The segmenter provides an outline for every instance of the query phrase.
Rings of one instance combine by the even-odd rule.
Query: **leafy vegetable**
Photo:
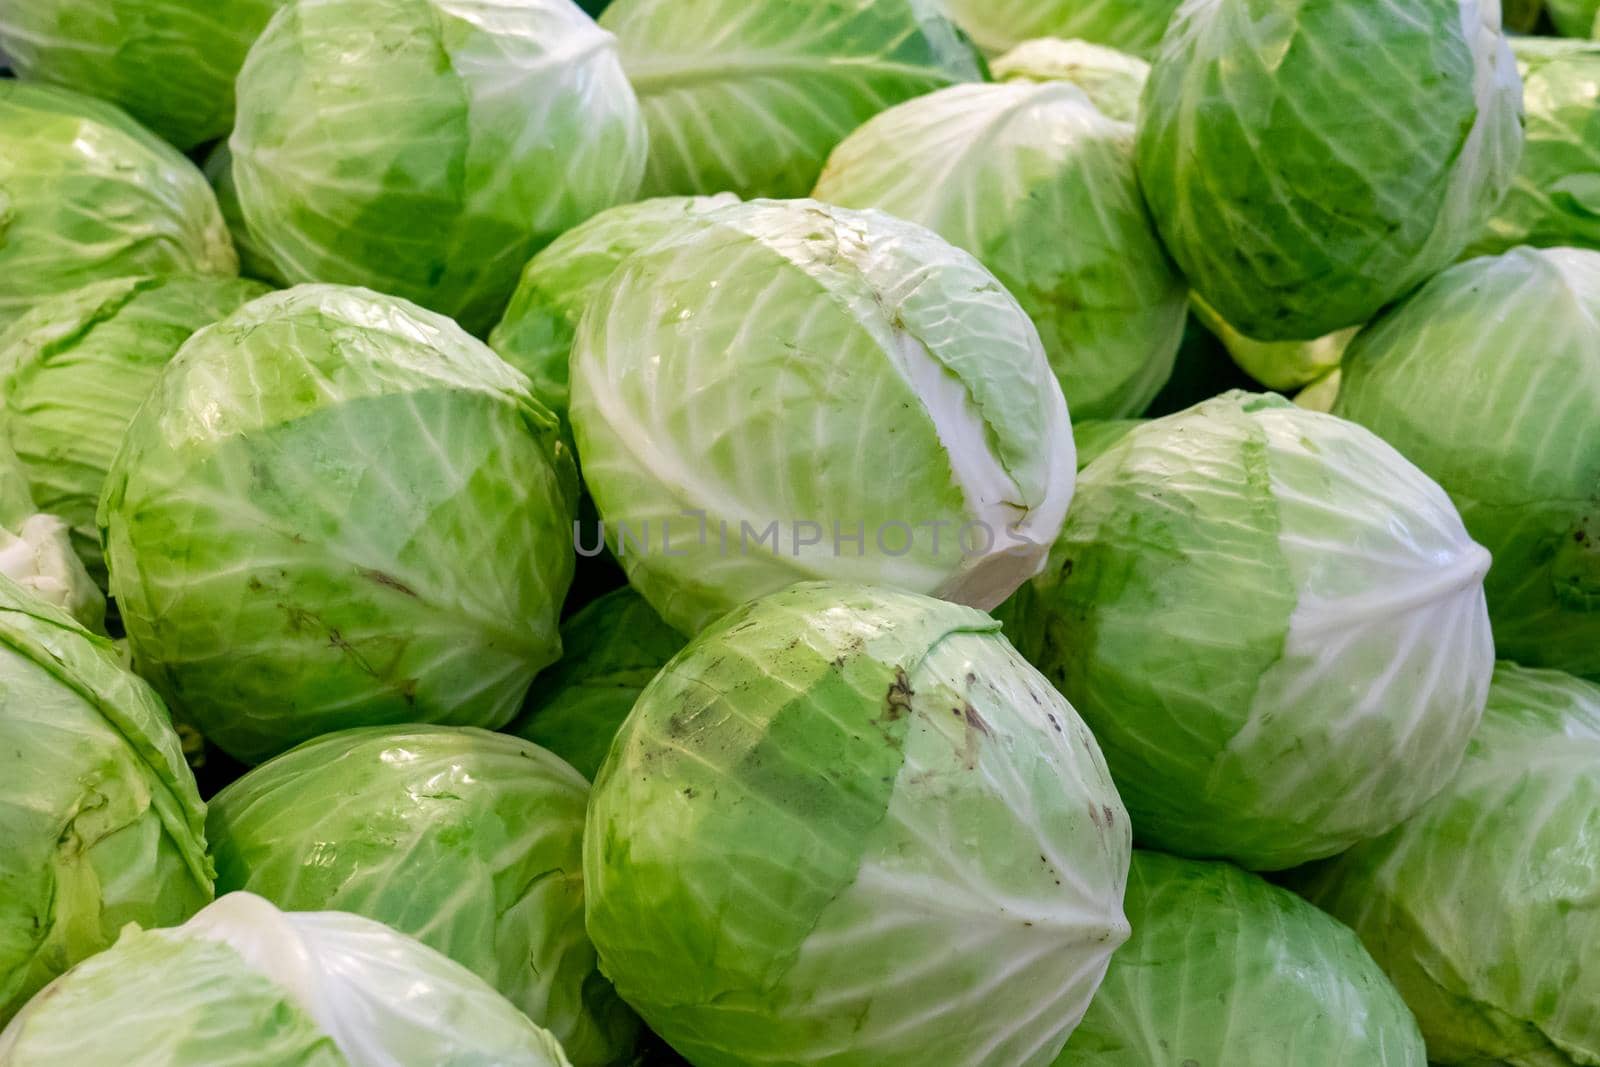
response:
[[[685,638],[665,623],[635,591],[624,587],[596,600],[568,620],[561,628],[563,658],[538,676],[521,717],[506,729],[559,755],[589,779],[593,779],[640,692],[685,644]]]
[[[217,275],[177,274],[105,280],[40,301],[0,336],[0,395],[10,440],[27,473],[34,501],[45,511],[62,517],[71,525],[73,546],[102,586],[107,579],[94,518],[104,479],[126,428],[164,366],[192,333],[269,290],[258,283]]]
[[[1592,36],[1592,30],[1600,13],[1600,0],[1546,0],[1546,8],[1559,33],[1569,37],[1583,38]]]
[[[0,433],[0,572],[25,592],[61,610],[95,633],[104,632],[105,598],[73,550],[66,522],[56,515],[42,513],[34,503],[24,469],[4,435]]]
[[[0,43],[20,77],[58,84],[118,104],[147,127],[185,150],[228,133],[234,114],[234,82],[250,45],[283,0],[33,0],[0,3]]]
[[[512,737],[464,728],[408,726],[365,728],[324,735],[247,773],[212,800],[207,826],[217,861],[219,893],[247,889],[292,912],[334,909],[362,914],[416,938],[472,970],[558,1039],[577,1067],[623,1062],[636,1033],[637,1021],[595,971],[595,952],[584,931],[581,838],[589,786],[573,769],[541,748]]]
[[[624,67],[640,98],[650,133],[649,161],[642,196],[735,193],[743,197],[798,197],[808,195],[831,149],[862,122],[885,108],[944,86],[982,79],[982,64],[950,24],[933,11],[931,0],[614,0],[602,15],[602,25],[618,36]]]
[[[86,1067],[213,1067],[221,1063],[281,1064],[302,1067],[429,1067],[488,1064],[504,1067],[567,1067],[560,1045],[462,966],[377,922],[347,913],[282,913],[257,896],[234,892],[175,929],[127,930],[113,948],[78,967],[36,1000],[0,1036],[0,1061],[11,1067],[43,1067],[69,1063]]]
[[[1525,663],[1562,668],[1581,675],[1600,675],[1600,252],[1559,249],[1540,251],[1523,248],[1496,257],[1471,260],[1437,276],[1404,304],[1360,335],[1347,356],[1335,412],[1379,433],[1451,493],[1472,536],[1490,550],[1495,560],[1486,585],[1499,655]]]
[[[1149,73],[1149,64],[1141,59],[1113,49],[1084,41],[1043,38],[1022,43],[993,62],[990,69],[996,80],[1041,82],[1064,81],[1078,86],[1104,114],[1119,121],[1130,122],[1136,121],[1138,102]]]
[[[558,656],[557,614],[573,570],[574,472],[552,415],[532,398],[522,377],[449,321],[398,299],[336,286],[304,286],[260,298],[189,339],[132,422],[107,480],[100,515],[113,592],[122,609],[137,666],[212,740],[235,757],[252,763],[323,732],[350,726],[405,722],[498,726],[511,718],[535,672]]]
[[[1072,414],[1082,418],[1118,418],[1143,411],[1170,375],[1186,316],[1186,287],[1160,245],[1140,195],[1133,162],[1132,126],[1106,118],[1079,89],[1066,83],[956,86],[895,107],[870,121],[836,148],[815,190],[816,198],[854,208],[874,207],[928,227],[980,259],[1015,296],[1038,328]]]
[[[211,184],[240,261],[240,273],[249,278],[259,279],[275,286],[284,285],[283,276],[248,228],[238,201],[237,189],[233,178],[232,155],[226,140],[218,143],[206,159],[204,173]]]
[[[1055,1065],[1059,1067],[1147,1067],[1163,1064],[1425,1067],[1427,1059],[1421,1034],[1406,1004],[1351,931],[1290,892],[1225,863],[1199,863],[1150,852],[1134,852],[1125,907],[1134,934],[1113,959],[1104,984]]]
[[[712,197],[669,197],[637,202],[605,211],[562,235],[528,262],[503,318],[488,338],[491,348],[532,380],[534,394],[565,421],[569,413],[569,359],[578,323],[590,300],[601,291],[622,260],[670,232],[674,224],[738,201],[731,194]]]
[[[39,299],[100,280],[138,274],[189,271],[236,275],[238,264],[214,198],[201,173],[173,148],[141,128],[113,106],[61,89],[0,79],[0,236],[0,331]]]
[[[1555,671],[1523,669],[1504,663],[1496,670],[1483,723],[1458,774],[1444,792],[1395,831],[1359,846],[1310,875],[1305,886],[1312,899],[1353,925],[1415,1011],[1427,1040],[1431,1060],[1443,1065],[1501,1063],[1522,1067],[1600,1063],[1600,977],[1589,964],[1600,946],[1600,688]]]
[[[741,608],[704,631],[645,689],[597,779],[585,840],[588,923],[606,973],[649,1023],[697,1066],[918,1063],[1047,1065],[1082,1014],[1114,950],[1128,934],[1120,906],[1129,854],[1128,823],[1094,743],[1070,706],[1000,637],[998,624],[974,609],[870,587],[808,582]]]
[[[636,193],[645,160],[645,132],[638,105],[618,62],[614,40],[568,0],[295,0],[274,18],[252,49],[238,80],[238,122],[230,142],[239,201],[249,230],[275,265],[292,282],[340,282],[374,287],[454,317],[473,333],[487,332],[503,308],[528,257],[561,232]]]
[[[163,704],[147,685],[121,667],[112,643],[88,633],[65,615],[0,576],[0,780],[6,784],[0,796],[0,1008],[0,1022],[8,1019],[42,986],[69,967],[109,945],[126,922],[166,925],[181,922],[210,899],[213,885],[203,832],[204,810]],[[0,1038],[0,1062],[10,1066],[24,1062],[7,1056],[5,1038]]]
[[[1180,8],[1158,54],[1142,101],[1138,153],[1140,182],[1165,243],[1202,298],[1242,335],[1264,341],[1309,340],[1370,320],[1381,308],[1454,259],[1481,228],[1514,176],[1521,146],[1519,81],[1494,0],[1394,0],[1382,6],[1321,0],[1192,0]]]
[[[1008,604],[1007,618],[1019,647],[1079,709],[1099,740],[1142,843],[1192,857],[1228,857],[1255,869],[1279,869],[1335,853],[1399,823],[1439,790],[1454,772],[1481,713],[1494,656],[1482,588],[1489,555],[1471,540],[1445,493],[1376,436],[1342,420],[1294,407],[1280,397],[1232,393],[1131,431],[1081,472],[1079,493],[1045,571]]]
[[[1496,254],[1518,245],[1600,247],[1600,43],[1517,37],[1512,44],[1524,82],[1526,144],[1520,167],[1511,188],[1470,250],[1472,254]]]
[[[942,0],[946,9],[985,51],[995,55],[1029,39],[1046,37],[1077,38],[1103,44],[1137,55],[1151,55],[1182,0],[995,0]]]
[[[607,537],[634,586],[668,622],[688,635],[741,602],[806,578],[829,577],[891,585],[987,607],[998,603],[1041,564],[1070,500],[1074,469],[1069,420],[1034,327],[1013,298],[977,261],[925,229],[878,212],[856,212],[807,201],[741,203],[683,223],[671,235],[624,261],[582,319],[572,359],[572,416],[586,481],[607,527]]]

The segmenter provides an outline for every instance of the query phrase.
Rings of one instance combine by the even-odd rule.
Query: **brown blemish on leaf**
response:
[[[364,577],[378,584],[395,590],[411,597],[415,598],[419,595],[408,586],[396,578],[384,572],[374,569],[364,569],[360,572]]]
[[[903,667],[896,667],[894,680],[888,688],[886,696],[887,710],[887,718],[891,721],[897,720],[909,712],[911,708],[911,700],[914,695],[907,675]]]

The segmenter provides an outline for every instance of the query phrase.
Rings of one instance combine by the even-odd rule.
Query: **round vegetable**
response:
[[[651,136],[643,196],[735,193],[744,197],[802,197],[810,191],[832,147],[859,125],[882,109],[942,87],[982,79],[982,63],[929,0],[616,0],[605,11],[601,24],[619,37],[623,64],[640,98]]]
[[[997,81],[1066,82],[1077,85],[1104,114],[1118,121],[1135,122],[1138,102],[1149,73],[1149,64],[1143,60],[1111,48],[1083,41],[1042,38],[1022,43],[990,64],[992,75]]]
[[[1600,0],[1546,0],[1546,7],[1558,31],[1565,36],[1579,38],[1590,37],[1597,21],[1600,21]]]
[[[1494,554],[1487,589],[1499,654],[1526,664],[1561,668],[1580,675],[1600,675],[1600,251],[1521,249],[1497,257],[1472,260],[1443,273],[1357,338],[1345,362],[1335,412],[1371,428],[1439,482],[1453,497],[1471,534]]]
[[[1120,908],[1129,855],[1129,824],[1091,736],[1068,704],[999,636],[998,624],[974,609],[871,587],[806,582],[732,612],[697,637],[643,692],[597,779],[584,841],[588,925],[606,973],[652,1026],[698,1067],[913,1064],[1042,1066],[1050,1063],[1099,984],[1111,953],[1129,934]]]
[[[253,47],[238,80],[238,118],[230,143],[239,200],[249,230],[288,280],[364,284],[452,316],[472,333],[486,332],[498,318],[528,257],[559,233],[636,193],[645,161],[645,131],[638,104],[617,60],[615,41],[569,0],[295,0],[277,14]]]
[[[1312,874],[1304,887],[1314,901],[1353,925],[1417,1014],[1433,1062],[1448,1065],[1503,1063],[1524,1066],[1600,1063],[1600,974],[1592,967],[1600,937],[1600,688],[1552,670],[1527,670],[1503,663],[1496,670],[1484,719],[1461,770],[1444,792],[1392,833],[1358,846]]]
[[[185,150],[228,133],[234,118],[234,82],[249,47],[283,0],[54,0],[17,0],[0,5],[0,43],[19,77],[56,83],[118,104],[144,125]]]
[[[1187,1064],[1317,1067],[1426,1067],[1428,1060],[1418,1025],[1403,1000],[1351,930],[1292,893],[1225,863],[1202,863],[1137,850],[1130,869],[1125,909],[1134,934],[1115,956],[1100,991],[1053,1067],[1146,1067]]]
[[[1132,126],[1107,118],[1077,87],[1061,82],[956,86],[895,107],[871,120],[836,148],[815,190],[816,198],[854,208],[872,207],[929,227],[982,261],[1017,299],[1039,330],[1073,417],[1105,420],[1137,414],[1147,406],[1171,374],[1187,314],[1186,286],[1163,250],[1143,204],[1133,167]]]
[[[1284,868],[1329,855],[1398,824],[1442,787],[1456,768],[1480,715],[1494,658],[1482,586],[1490,557],[1471,540],[1445,493],[1376,436],[1346,421],[1295,407],[1281,397],[1231,393],[1131,431],[1082,471],[1078,497],[1044,573],[1021,591],[1006,611],[1019,646],[1078,708],[1095,731],[1142,842],[1187,856],[1231,858],[1258,870]]]
[[[110,105],[62,89],[0,80],[0,242],[0,330],[42,298],[104,279],[143,274],[192,271],[236,275],[237,260],[213,194],[199,171],[183,156]]]
[[[685,643],[684,637],[661,620],[647,602],[630,588],[621,588],[593,602],[569,619],[561,628],[563,657],[536,678],[522,716],[506,729],[561,756],[592,781],[639,694]]]
[[[163,704],[146,684],[120,667],[116,648],[0,576],[0,780],[6,784],[0,796],[0,1010],[0,1023],[9,1018],[43,985],[75,963],[109,946],[126,922],[167,925],[184,921],[212,897],[212,880],[203,831],[204,808]],[[0,1063],[21,1062],[8,1059],[0,1038]]]
[[[349,726],[405,722],[500,726],[511,718],[535,672],[558,656],[557,614],[573,570],[574,471],[552,415],[528,394],[526,380],[448,320],[394,298],[336,286],[305,286],[262,297],[193,337],[173,359],[131,425],[107,480],[100,515],[112,583],[139,668],[210,738],[238,759],[253,763],[317,734]]]
[[[127,426],[167,362],[191,334],[270,290],[259,283],[215,275],[176,274],[106,280],[40,301],[0,337],[0,395],[10,440],[28,475],[34,500],[42,510],[63,517],[71,526],[74,547],[103,586],[106,576],[94,517],[104,479]]]
[[[1513,47],[1524,82],[1526,141],[1523,157],[1512,187],[1469,252],[1473,254],[1494,254],[1522,244],[1547,247],[1567,245],[1600,249],[1600,43],[1515,37]]]
[[[1240,333],[1260,341],[1309,340],[1368,321],[1384,306],[1456,258],[1477,234],[1514,177],[1521,146],[1519,78],[1500,26],[1498,0],[1394,0],[1385,4],[1315,0],[1189,0],[1179,10],[1156,58],[1141,106],[1138,152],[1140,182],[1166,245],[1204,300]]]
[[[739,603],[803,579],[825,577],[886,584],[991,608],[1040,567],[1070,501],[1075,460],[1065,405],[1032,323],[1008,292],[977,261],[924,228],[877,212],[856,212],[807,201],[737,204],[691,220],[623,263],[583,317],[572,359],[572,417],[587,484],[605,521],[607,538],[634,585],[669,623],[689,635]]]
[[[286,913],[252,894],[234,892],[174,929],[128,929],[111,949],[76,968],[29,1005],[0,1036],[0,1062],[12,1067],[214,1067],[223,1063],[293,1067],[432,1067],[485,1064],[501,1067],[568,1067],[559,1044],[464,967],[375,921],[345,913]]]
[[[602,290],[622,260],[670,232],[675,224],[738,201],[731,194],[712,197],[666,197],[623,205],[601,213],[560,236],[528,262],[503,317],[488,338],[489,345],[510,364],[529,376],[535,395],[565,421],[569,405],[569,360],[578,323],[591,298]]]
[[[572,768],[539,747],[515,738],[467,728],[410,726],[365,728],[324,735],[256,768],[218,794],[210,804],[207,826],[217,864],[219,893],[247,889],[290,911],[341,910],[378,920],[465,965],[558,1039],[576,1067],[599,1067],[624,1061],[637,1033],[637,1021],[596,972],[594,949],[584,931],[581,839],[589,786]]]
[[[1106,45],[1137,55],[1149,55],[1155,50],[1181,0],[943,0],[943,6],[988,54],[997,54],[1032,38],[1077,38]]]

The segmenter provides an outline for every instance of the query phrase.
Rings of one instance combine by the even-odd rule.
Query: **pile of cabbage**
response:
[[[0,1067],[1600,1067],[1600,54],[1597,0],[0,0]]]

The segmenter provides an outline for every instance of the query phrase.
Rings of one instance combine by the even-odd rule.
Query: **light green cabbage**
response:
[[[190,271],[236,275],[237,260],[213,194],[199,170],[172,147],[140,127],[115,107],[63,89],[0,80],[0,331],[40,299],[99,280],[140,274]]]
[[[585,478],[605,522],[607,538],[634,586],[668,622],[687,634],[748,599],[810,577],[876,582],[992,608],[1040,566],[1070,501],[1075,459],[1067,412],[1035,329],[1011,295],[976,260],[922,227],[874,211],[858,212],[807,201],[756,201],[688,220],[669,236],[624,261],[582,319],[572,359],[572,416]]]
[[[1592,964],[1600,950],[1600,688],[1558,672],[1500,665],[1495,673],[1486,714],[1461,770],[1445,791],[1395,831],[1357,847],[1309,876],[1304,887],[1311,899],[1353,925],[1417,1014],[1433,1062],[1446,1065],[1508,1064],[1512,1067],[1567,1067],[1600,1063],[1600,973]]]
[[[0,572],[27,593],[65,612],[93,633],[104,633],[106,601],[101,591],[73,549],[68,524],[57,515],[42,512],[35,504],[24,468],[4,435],[0,432]]]
[[[1450,492],[1470,531],[1495,557],[1486,585],[1499,654],[1528,665],[1556,667],[1581,675],[1600,675],[1600,251],[1520,249],[1495,257],[1472,260],[1443,273],[1357,338],[1345,361],[1335,413],[1372,428]]]
[[[570,618],[561,628],[563,657],[536,678],[523,714],[506,730],[546,748],[566,760],[592,781],[640,692],[685,644],[685,638],[665,623],[635,591],[625,587],[598,599]]]
[[[1383,6],[1310,0],[1190,0],[1180,9],[1157,57],[1141,105],[1138,157],[1141,186],[1167,246],[1199,294],[1236,330],[1260,341],[1309,340],[1368,321],[1385,305],[1455,259],[1480,230],[1514,176],[1521,147],[1521,90],[1514,62],[1500,29],[1498,0],[1391,0]]]
[[[1499,253],[1521,244],[1545,247],[1565,245],[1600,249],[1600,43],[1536,38],[1514,38],[1513,47],[1524,82],[1526,133],[1524,155],[1512,186],[1469,251],[1470,255]]]
[[[643,106],[650,134],[649,160],[642,196],[735,193],[743,197],[798,197],[808,195],[831,149],[862,122],[885,108],[944,86],[982,79],[982,63],[928,0],[614,0],[600,22],[619,37],[623,64]]]
[[[643,692],[597,779],[584,843],[588,925],[606,973],[647,1022],[698,1067],[876,1067],[886,1063],[974,1067],[1048,1065],[1087,1006],[1113,951],[1129,934],[1120,908],[1129,857],[1129,825],[1093,739],[1071,707],[1001,637],[998,624],[974,609],[881,589],[807,582],[734,611],[698,636]]]
[[[239,258],[241,274],[277,286],[285,284],[282,274],[268,256],[245,222],[238,200],[237,189],[233,178],[232,155],[226,141],[220,141],[206,158],[204,172],[214,191],[222,215]]]
[[[1295,895],[1228,864],[1194,862],[1152,852],[1135,851],[1130,869],[1125,908],[1134,935],[1116,954],[1100,991],[1053,1067],[1177,1067],[1181,1064],[1239,1067],[1427,1067],[1423,1038],[1406,1004],[1351,930]]]
[[[1310,341],[1258,341],[1244,335],[1224,321],[1197,293],[1191,295],[1194,314],[1222,343],[1235,363],[1255,380],[1273,390],[1293,391],[1325,376],[1338,367],[1344,352],[1360,327],[1349,327]]]
[[[1227,857],[1254,869],[1276,869],[1327,856],[1396,825],[1437,792],[1454,772],[1481,713],[1494,656],[1482,589],[1489,555],[1470,539],[1446,493],[1376,436],[1346,421],[1295,407],[1281,397],[1231,393],[1133,430],[1083,470],[1071,513],[1044,572],[1007,605],[1008,624],[1020,648],[1082,713],[1098,738],[1143,843],[1196,858]]]
[[[109,946],[126,922],[166,925],[181,922],[211,899],[212,883],[203,830],[204,809],[163,704],[147,685],[121,667],[115,647],[0,576],[0,816],[0,1022],[10,1018],[35,991],[75,963]],[[13,1067],[4,1050],[0,1038],[0,1063]]]
[[[448,320],[398,299],[338,286],[304,286],[263,297],[189,339],[130,425],[107,481],[99,515],[111,579],[139,669],[207,736],[238,759],[253,763],[313,736],[343,727],[411,721],[496,727],[511,719],[534,673],[558,656],[557,614],[573,570],[574,471],[552,415],[528,393],[527,380]]]
[[[247,892],[221,898],[179,928],[146,930],[130,927],[111,949],[76,968],[34,1001],[0,1036],[0,1063],[14,1067],[216,1067],[226,1064],[309,1067],[568,1067],[559,1044],[464,967],[375,921],[339,912],[288,913]]]
[[[233,174],[245,223],[271,262],[291,281],[356,283],[399,296],[453,317],[474,334],[486,333],[502,311],[529,256],[560,233],[599,211],[634,197],[643,170],[647,137],[637,102],[618,61],[615,41],[569,0],[297,0],[279,12],[253,47],[238,80],[238,117],[232,138]]]
[[[1106,45],[1141,57],[1153,54],[1181,0],[941,0],[946,11],[987,53],[998,54],[1032,38],[1075,38]]]
[[[578,323],[591,298],[602,289],[622,260],[666,234],[677,223],[738,201],[731,194],[712,197],[666,197],[622,205],[599,214],[562,235],[528,262],[503,317],[488,337],[488,343],[506,361],[530,377],[535,395],[566,422],[569,403],[569,359]]]
[[[106,280],[42,300],[0,335],[0,406],[12,444],[29,478],[33,498],[41,510],[63,517],[71,527],[73,546],[100,585],[107,580],[94,517],[103,482],[126,428],[165,365],[191,334],[270,290],[258,283],[217,275],[175,274]]]
[[[1160,245],[1140,194],[1133,161],[1132,126],[1108,118],[1075,86],[1059,82],[955,86],[890,109],[865,124],[835,149],[813,193],[818,199],[853,208],[877,208],[925,226],[978,257],[1012,293],[1037,326],[1073,417],[1096,419],[1119,418],[1142,412],[1170,376],[1187,313],[1186,286]]]
[[[581,841],[589,785],[568,765],[536,746],[512,737],[467,728],[408,726],[366,728],[323,735],[255,769],[217,794],[210,804],[207,828],[217,866],[217,892],[248,890],[290,911],[341,910],[378,920],[465,965],[558,1039],[576,1067],[597,1067],[624,1062],[637,1033],[637,1021],[597,973],[594,950],[584,931]]]
[[[234,82],[250,45],[283,0],[49,0],[14,0],[0,5],[0,44],[19,77],[58,84],[115,103],[156,133],[186,150],[228,133],[234,117]]]
[[[1151,68],[1144,60],[1109,47],[1084,41],[1043,38],[1022,43],[991,63],[991,73],[996,80],[1042,82],[1064,81],[1078,86],[1104,114],[1119,121],[1132,122],[1136,120],[1139,99]]]

